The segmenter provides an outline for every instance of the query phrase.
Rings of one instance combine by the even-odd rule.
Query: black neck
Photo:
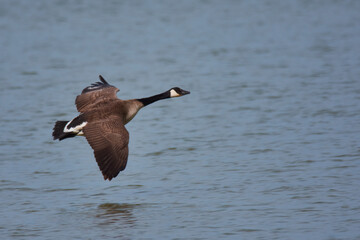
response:
[[[170,93],[171,92],[167,91],[166,92],[159,94],[149,97],[145,98],[137,99],[139,101],[145,106],[149,105],[150,104],[159,100],[166,99],[166,98],[170,98]]]

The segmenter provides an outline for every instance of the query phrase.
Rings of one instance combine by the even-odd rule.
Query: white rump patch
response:
[[[72,121],[71,121],[67,123],[64,129],[64,132],[67,132],[76,133],[80,135],[82,134],[82,130],[84,126],[85,127],[87,123],[86,121],[82,123],[81,124],[76,126],[69,129],[67,128],[68,126]]]
[[[179,94],[173,89],[171,89],[170,92],[170,97],[178,97],[181,95]]]

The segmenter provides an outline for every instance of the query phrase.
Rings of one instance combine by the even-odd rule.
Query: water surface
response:
[[[5,239],[360,239],[360,150],[359,146],[360,124],[360,26],[359,1],[300,1],[107,1],[103,3],[96,1],[3,1],[0,5],[0,132],[0,234]],[[126,126],[130,133],[130,154],[127,169],[111,182],[104,181],[94,159],[92,151],[83,137],[55,143],[50,137],[55,120],[69,120],[76,116],[74,100],[84,87],[96,81],[99,74],[120,89],[119,97],[125,99],[149,96],[176,86],[189,90],[191,94],[181,98],[165,100],[145,108]]]

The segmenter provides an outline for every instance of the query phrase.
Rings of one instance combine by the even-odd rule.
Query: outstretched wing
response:
[[[88,123],[83,129],[84,134],[88,142],[94,151],[94,154],[99,167],[106,181],[106,179],[110,180],[118,175],[120,171],[124,170],[126,166],[128,157],[128,152],[129,134],[120,119],[112,118],[113,119],[105,120],[100,122]]]
[[[77,96],[75,102],[77,109],[80,113],[82,113],[91,109],[101,104],[113,101],[118,99],[116,95],[116,94],[119,90],[119,89],[113,86],[108,84],[102,76],[100,75],[99,77],[101,81],[102,82],[97,82],[92,84],[92,85],[85,88],[80,95]]]

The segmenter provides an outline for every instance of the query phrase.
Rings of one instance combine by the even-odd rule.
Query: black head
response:
[[[190,94],[190,92],[182,89],[178,87],[175,87],[169,90],[170,94],[170,97],[179,97],[185,95]]]

